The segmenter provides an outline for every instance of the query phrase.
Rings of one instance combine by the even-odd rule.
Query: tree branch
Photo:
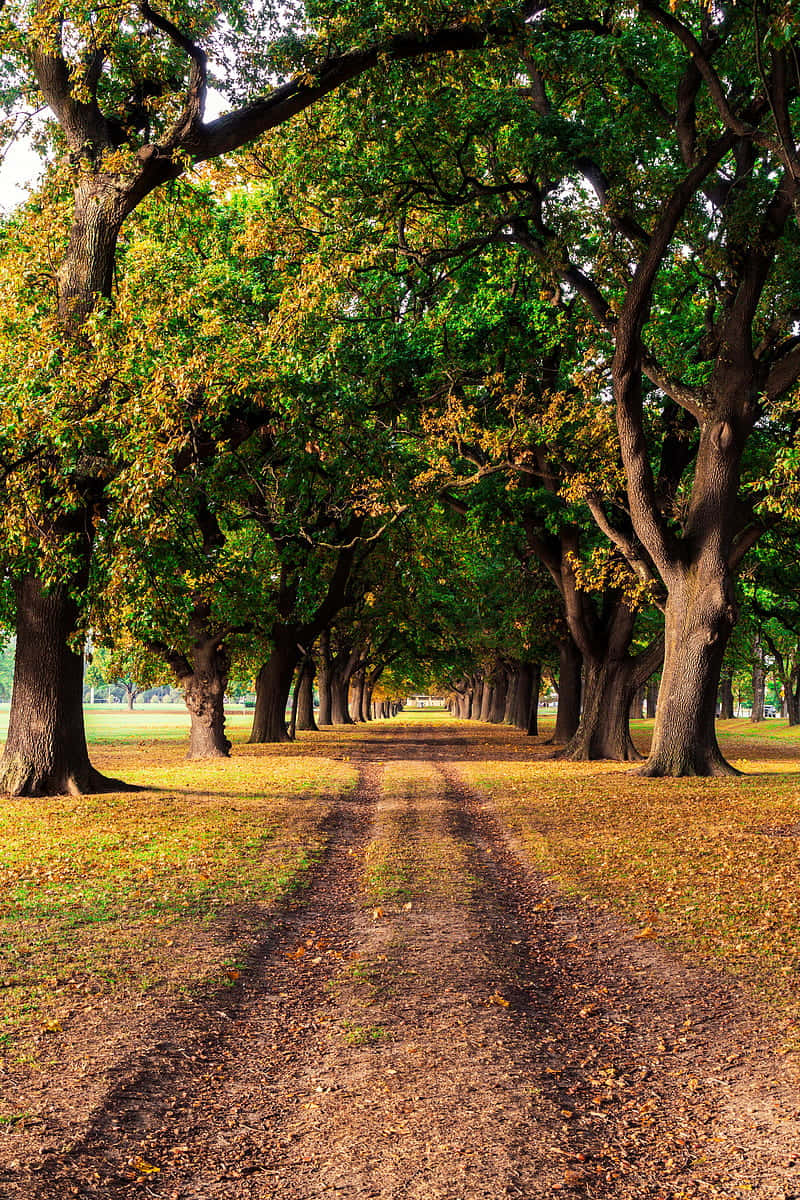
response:
[[[191,59],[191,71],[184,109],[166,140],[166,145],[176,148],[196,130],[201,127],[204,113],[207,91],[207,58],[205,52],[166,17],[156,12],[147,0],[140,0],[140,10],[144,18],[164,34]]]

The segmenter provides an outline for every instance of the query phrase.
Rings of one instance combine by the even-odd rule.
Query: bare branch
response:
[[[202,125],[207,93],[207,60],[205,52],[187,36],[181,32],[173,22],[155,11],[147,0],[141,0],[140,10],[144,18],[163,33],[191,59],[190,79],[183,112],[168,137],[166,144],[173,147],[179,147],[186,137]]]
[[[769,400],[777,399],[792,387],[800,378],[800,341],[793,339],[793,346],[775,362],[768,374],[765,387],[765,394]]]
[[[164,179],[182,173],[183,164],[171,157],[174,150],[183,150],[197,163],[235,150],[308,108],[317,101],[382,62],[399,62],[464,50],[479,49],[515,36],[507,22],[483,24],[460,24],[427,33],[403,33],[394,35],[365,49],[333,56],[275,89],[268,95],[206,124],[193,126],[180,143],[145,147],[139,153],[143,163],[161,158],[160,173]],[[545,10],[547,0],[526,0],[517,13],[517,32],[525,21]]]
[[[729,567],[732,573],[735,573],[747,553],[757,541],[764,531],[763,525],[757,524],[752,524],[740,532],[734,541],[728,560]]]

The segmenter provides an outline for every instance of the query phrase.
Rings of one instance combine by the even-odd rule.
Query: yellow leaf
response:
[[[509,1008],[510,1002],[497,992],[490,997],[489,1002],[490,1004],[494,1004],[505,1008]]]
[[[132,1159],[130,1165],[142,1174],[152,1174],[160,1172],[160,1168],[148,1162],[140,1157]]]

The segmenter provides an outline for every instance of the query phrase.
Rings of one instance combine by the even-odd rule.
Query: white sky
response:
[[[29,140],[22,137],[10,146],[0,166],[0,213],[9,211],[25,199],[37,182],[42,172],[42,160],[32,148]],[[226,112],[229,106],[220,93],[213,88],[209,88],[206,107],[205,120],[210,121]]]
[[[25,140],[19,140],[10,147],[0,167],[0,210],[7,212],[22,201],[39,178],[42,168],[42,161]]]

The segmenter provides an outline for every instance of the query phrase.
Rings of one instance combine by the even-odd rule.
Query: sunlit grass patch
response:
[[[567,888],[610,902],[652,936],[724,961],[735,973],[800,1014],[800,781],[795,774],[760,774],[740,779],[644,780],[617,764],[485,762],[459,766],[469,783],[492,796],[506,822],[521,838],[534,862]]]
[[[449,826],[443,779],[428,763],[399,762],[386,764],[382,779],[382,796],[377,809],[376,833],[366,849],[364,864],[364,889],[368,903],[421,901],[428,899],[465,901],[469,897],[473,882],[469,874],[464,845],[454,835]]]
[[[62,1006],[72,994],[119,988],[143,991],[165,984],[186,988],[219,970],[231,946],[198,948],[197,930],[226,912],[252,906],[268,906],[299,888],[326,846],[325,822],[335,796],[353,786],[355,773],[345,764],[318,758],[243,757],[206,763],[187,763],[175,747],[166,747],[141,762],[129,750],[126,777],[147,784],[149,790],[132,794],[23,800],[0,797],[0,935],[3,945],[0,974],[0,1031],[36,1019],[57,992]]]

